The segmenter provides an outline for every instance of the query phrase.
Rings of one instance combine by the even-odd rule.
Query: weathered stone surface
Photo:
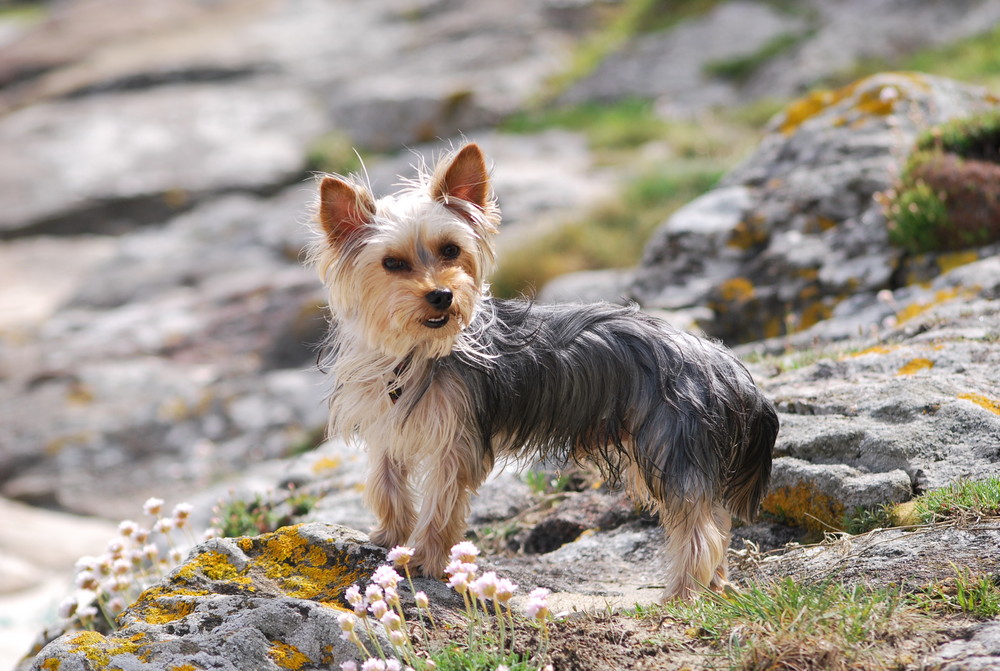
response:
[[[730,341],[748,341],[804,329],[830,316],[838,304],[855,295],[894,287],[903,254],[888,243],[884,214],[872,196],[890,187],[917,134],[935,123],[996,106],[996,97],[982,89],[939,78],[911,73],[888,73],[867,78],[837,91],[812,93],[794,103],[770,122],[768,133],[752,156],[724,178],[721,186],[669,218],[651,240],[629,292],[645,306],[670,308],[707,304],[716,314],[701,326],[709,333]]]
[[[970,639],[952,641],[940,647],[928,662],[944,671],[988,671],[992,669],[1000,668],[1000,622],[988,621],[975,626]]]
[[[347,528],[315,524],[289,527],[259,537],[211,540],[195,548],[188,560],[119,616],[119,628],[108,636],[95,632],[70,632],[46,646],[35,658],[34,669],[48,669],[57,663],[59,669],[82,670],[111,667],[126,669],[163,669],[188,666],[232,670],[330,667],[358,656],[354,645],[341,639],[337,615],[349,608],[342,594],[351,584],[364,582],[385,559],[384,551],[367,543],[367,537]]]
[[[758,370],[757,379],[780,409],[781,429],[775,450],[774,481],[763,508],[813,529],[838,528],[855,507],[867,508],[908,499],[912,494],[946,485],[960,478],[1000,475],[1000,403],[995,372],[1000,364],[1000,350],[994,345],[1000,331],[1000,312],[996,298],[1000,289],[1000,257],[993,257],[952,270],[938,278],[930,287],[901,289],[890,302],[897,312],[888,318],[895,328],[881,331],[876,338],[858,338],[849,345],[827,349],[815,343],[817,362],[797,368],[793,359],[785,360],[792,369],[776,374]]]

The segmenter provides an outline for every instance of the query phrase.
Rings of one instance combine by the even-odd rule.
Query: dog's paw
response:
[[[418,569],[419,574],[424,577],[433,578],[440,578],[444,573],[444,569],[447,564],[448,554],[446,550],[429,552],[419,547],[414,552],[413,563]]]

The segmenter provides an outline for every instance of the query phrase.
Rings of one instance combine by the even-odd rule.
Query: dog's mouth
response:
[[[443,314],[436,317],[430,318],[422,322],[425,327],[436,329],[444,327],[448,323],[450,318],[448,314]]]

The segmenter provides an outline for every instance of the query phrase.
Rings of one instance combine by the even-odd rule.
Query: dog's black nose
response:
[[[425,297],[431,306],[439,310],[445,310],[451,306],[453,295],[451,291],[447,289],[436,289],[427,293]]]

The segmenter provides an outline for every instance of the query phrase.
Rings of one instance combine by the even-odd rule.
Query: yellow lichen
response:
[[[312,464],[311,469],[314,474],[321,474],[338,469],[342,465],[343,461],[341,458],[324,457],[319,459]]]
[[[887,354],[893,351],[897,347],[893,346],[876,345],[853,353],[849,353],[845,356],[852,357],[859,357],[874,354]]]
[[[798,329],[803,330],[808,328],[825,319],[829,318],[832,313],[832,309],[827,305],[822,302],[818,301],[811,304],[802,310],[800,316],[798,323]]]
[[[197,671],[199,668],[191,664],[185,664],[181,665],[169,667],[168,671]]]
[[[800,482],[793,486],[780,487],[769,493],[762,502],[762,508],[765,512],[778,518],[789,524],[803,527],[811,531],[823,532],[843,530],[844,508],[842,503],[819,491],[807,483]]]
[[[41,663],[40,668],[46,671],[59,671],[61,665],[61,661],[56,658],[47,658]]]
[[[897,312],[896,317],[899,324],[918,316],[935,306],[955,298],[959,293],[959,289],[955,288],[943,289],[936,292],[934,297],[930,301],[924,302],[919,301],[907,305]]]
[[[937,257],[936,261],[939,269],[942,274],[961,266],[977,261],[980,257],[976,251],[959,252],[943,254]]]
[[[990,398],[978,393],[963,393],[958,395],[958,398],[964,400],[968,400],[995,414],[1000,415],[1000,400]]]
[[[91,663],[93,668],[98,669],[106,668],[113,656],[124,654],[134,654],[144,661],[148,661],[148,656],[138,655],[145,633],[138,633],[127,639],[114,637],[108,638],[98,632],[87,631],[76,634],[70,641],[70,653],[80,653]]]
[[[286,669],[298,670],[311,661],[307,656],[291,645],[274,640],[268,653],[277,665]]]
[[[898,369],[897,374],[899,376],[912,375],[922,370],[929,369],[934,366],[934,362],[925,358],[913,358]]]
[[[163,624],[181,619],[192,613],[195,608],[195,604],[184,601],[178,601],[166,602],[160,600],[158,601],[146,601],[140,604],[136,607],[141,614],[141,619],[150,624]]]
[[[767,241],[768,235],[762,220],[756,219],[749,220],[742,220],[734,227],[726,244],[731,247],[746,251]]]
[[[755,292],[753,283],[748,279],[744,277],[736,277],[725,281],[719,286],[719,292],[723,301],[728,302],[743,302],[753,297]]]

